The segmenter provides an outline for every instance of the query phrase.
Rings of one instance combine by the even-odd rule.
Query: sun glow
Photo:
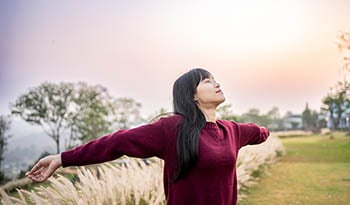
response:
[[[303,11],[292,2],[276,1],[226,1],[219,3],[207,2],[189,6],[186,13],[178,13],[171,21],[181,28],[182,36],[192,36],[193,42],[202,46],[212,46],[212,48],[217,48],[227,50],[236,47],[266,51],[266,49],[270,50],[275,45],[291,44],[297,40],[302,35],[303,27],[302,19],[303,17]],[[174,13],[178,9],[172,9]]]

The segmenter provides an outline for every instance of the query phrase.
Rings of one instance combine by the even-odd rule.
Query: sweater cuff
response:
[[[260,133],[261,133],[265,134],[266,138],[270,136],[270,132],[269,129],[268,129],[265,127],[260,127]]]
[[[66,151],[61,153],[61,157],[62,167],[74,166],[74,161],[73,157],[70,156],[70,151]]]

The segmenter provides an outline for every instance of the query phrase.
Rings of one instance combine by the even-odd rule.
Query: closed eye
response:
[[[205,78],[204,83],[210,83],[212,81],[210,79],[206,79]]]
[[[216,82],[214,78],[210,77],[212,78],[206,78],[202,80],[202,82],[207,83]]]

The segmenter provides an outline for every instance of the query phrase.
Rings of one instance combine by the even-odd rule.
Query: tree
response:
[[[147,117],[144,121],[150,123],[152,123],[160,119],[161,117],[170,116],[174,114],[173,112],[168,112],[166,108],[161,107],[158,111],[156,111],[152,114]]]
[[[331,121],[332,125],[332,128],[337,129],[340,123],[340,120],[343,114],[346,110],[350,108],[349,87],[350,89],[349,83],[345,82],[341,82],[339,81],[335,88],[331,88],[331,91],[322,101],[324,105],[321,109],[328,111],[329,113],[329,117]]]
[[[269,116],[272,120],[279,119],[280,119],[280,112],[278,107],[274,106],[275,107],[271,107],[273,108],[267,112],[267,116]]]
[[[253,122],[266,127],[271,124],[271,119],[266,115],[260,115],[260,113],[259,109],[254,108],[250,108],[248,112],[243,114],[241,118],[242,121],[245,122]]]
[[[334,88],[331,88],[331,90],[322,100],[323,106],[320,110],[328,112],[328,117],[325,118],[330,120],[333,129],[337,129],[340,123],[343,113],[349,112],[350,106],[350,84],[346,76],[350,73],[350,32],[340,32],[337,38],[338,42],[337,41],[338,50],[339,50],[343,60],[343,65],[344,77],[342,81],[338,81]]]
[[[284,125],[283,120],[281,117],[280,112],[278,107],[274,106],[272,109],[267,112],[267,116],[271,121],[270,125],[268,125],[268,128],[272,130],[282,130],[284,129]]]
[[[238,116],[233,114],[232,109],[232,105],[230,104],[226,104],[219,106],[219,108],[217,110],[218,117],[222,119],[234,121],[238,121],[240,120]]]
[[[75,146],[75,142],[85,142],[102,135],[112,131],[111,129],[112,123],[112,117],[115,111],[113,105],[113,101],[112,97],[108,93],[107,89],[100,85],[90,86],[83,82],[80,82],[74,86],[74,90],[72,100],[71,110],[67,119],[67,127],[70,131],[70,136],[69,141],[66,146],[69,147]]]
[[[307,130],[315,130],[318,126],[318,115],[316,111],[311,111],[308,106],[308,104],[307,103],[304,112],[303,110],[302,117],[302,124],[304,129]]]
[[[69,114],[69,109],[72,102],[72,95],[74,88],[73,83],[63,83],[57,84],[46,82],[40,85],[40,86],[30,89],[28,93],[21,95],[12,106],[12,114],[20,116],[24,120],[30,123],[30,124],[39,125],[43,128],[44,132],[54,140],[56,144],[58,154],[60,151],[60,145],[61,133],[64,128],[64,124]]]
[[[118,129],[125,129],[129,128],[134,125],[141,123],[142,121],[140,114],[141,103],[135,101],[134,99],[130,98],[119,98],[114,101],[115,116],[115,120],[114,120]]]
[[[1,170],[2,166],[3,155],[6,149],[8,140],[11,136],[8,133],[8,129],[9,131],[11,122],[9,116],[1,115],[0,115],[0,184],[6,183],[9,180]]]
[[[343,67],[345,71],[350,72],[350,32],[340,32],[338,35],[338,41],[337,43],[338,49],[340,52],[342,56],[343,62]]]
[[[307,130],[311,130],[312,128],[312,117],[311,110],[309,108],[309,104],[308,106],[307,102],[304,110],[302,114],[301,115],[302,120],[303,128]]]
[[[8,133],[9,128],[10,130],[10,126],[11,122],[9,117],[4,115],[0,115],[0,168],[1,170],[2,166],[3,155],[6,149],[8,140],[11,136]]]
[[[85,83],[80,83],[76,84],[70,83],[63,83],[57,84],[45,82],[37,87],[31,89],[26,93],[19,97],[14,105],[12,105],[12,113],[19,116],[26,121],[32,124],[40,125],[48,136],[49,136],[55,141],[58,154],[60,151],[60,142],[64,134],[70,131],[70,136],[69,141],[65,146],[72,146],[74,142],[80,140],[85,141],[98,136],[109,131],[112,123],[108,117],[114,113],[113,99],[109,97],[108,90],[101,86],[89,86]]]
[[[338,36],[338,41],[337,46],[338,44],[338,50],[340,51],[343,61],[343,70],[345,71],[344,75],[343,84],[343,89],[345,92],[346,99],[348,103],[347,104],[347,108],[350,109],[350,105],[349,101],[350,97],[350,83],[348,78],[350,73],[350,32],[340,32]]]

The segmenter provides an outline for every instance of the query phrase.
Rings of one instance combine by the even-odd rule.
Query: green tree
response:
[[[267,127],[272,130],[282,130],[284,129],[283,118],[282,120],[281,115],[278,107],[276,106],[275,105],[272,109],[267,112],[267,119],[268,117],[271,121],[271,122]]]
[[[83,82],[80,82],[74,86],[74,91],[72,94],[72,98],[71,109],[68,116],[67,121],[67,127],[70,131],[70,135],[68,143],[67,142],[66,147],[70,147],[74,146],[78,143],[83,143],[97,137],[112,131],[111,127],[112,125],[112,117],[115,111],[113,105],[113,101],[112,97],[108,93],[107,89],[100,85],[90,86]]]
[[[304,110],[302,114],[302,125],[303,129],[308,130],[316,130],[318,127],[318,113],[315,111],[308,110]]]
[[[349,92],[350,86],[348,85],[350,84],[345,81],[343,82],[339,81],[337,85],[336,85],[334,89],[332,88],[330,93],[325,97],[322,99],[323,105],[322,109],[329,112],[329,120],[331,120],[332,126],[332,128],[337,129],[340,123],[341,118],[343,114],[346,110],[350,109],[350,103]]]
[[[133,99],[124,97],[125,98],[119,98],[114,101],[115,117],[114,121],[115,121],[117,129],[125,129],[129,128],[134,125],[136,125],[142,122],[143,121],[140,115],[140,113],[141,103],[137,102]]]
[[[273,108],[267,112],[267,114],[270,118],[274,120],[275,119],[279,119],[281,117],[280,114],[279,108],[277,106],[273,106],[275,107],[271,107]]]
[[[17,99],[15,104],[12,105],[12,113],[19,116],[26,121],[32,124],[40,125],[48,136],[49,136],[55,141],[58,154],[60,151],[60,145],[63,135],[70,132],[69,140],[66,144],[66,148],[71,146],[79,141],[85,141],[110,131],[112,116],[114,112],[113,101],[104,87],[98,85],[94,86],[89,86],[85,83],[80,83],[76,84],[70,83],[63,83],[57,84],[45,82],[37,87],[29,90],[29,92],[24,94]]]
[[[251,122],[256,123],[262,126],[268,127],[271,123],[271,120],[268,115],[262,115],[260,114],[260,110],[255,108],[250,108],[248,112],[243,114],[241,118],[242,122]]]
[[[308,104],[306,104],[306,106],[302,114],[302,125],[305,130],[315,130],[318,126],[318,115],[316,111],[313,111],[309,109]]]
[[[156,111],[152,114],[150,115],[144,120],[143,121],[150,123],[154,122],[160,119],[161,117],[170,116],[174,114],[173,112],[168,112],[166,108],[161,107],[158,111]]]
[[[60,151],[60,143],[61,135],[65,125],[64,124],[69,114],[69,106],[72,102],[72,94],[74,90],[74,87],[72,83],[63,83],[57,84],[46,82],[39,86],[31,89],[26,93],[20,96],[12,106],[12,114],[19,116],[24,120],[30,123],[30,124],[39,125],[43,128],[44,132],[54,140],[56,144],[58,154]]]
[[[224,105],[220,105],[217,110],[217,114],[220,119],[222,119],[234,121],[240,121],[239,116],[233,114],[232,109],[232,105],[230,104],[222,104]]]
[[[350,33],[349,31],[347,32],[339,32],[337,39],[337,45],[343,61],[343,69],[344,73],[343,74],[343,78],[342,82],[338,82],[338,85],[342,83],[342,89],[341,91],[345,98],[345,102],[343,106],[343,108],[347,111],[343,111],[346,113],[350,113],[350,84],[349,80],[350,74]],[[346,115],[346,119],[349,119],[350,115]]]

